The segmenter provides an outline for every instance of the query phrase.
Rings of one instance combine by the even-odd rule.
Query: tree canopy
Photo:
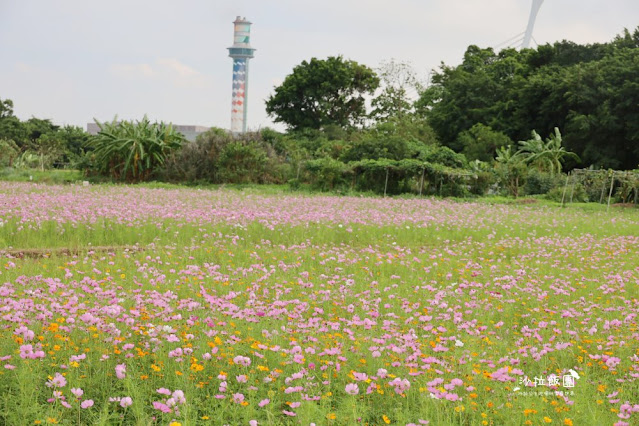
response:
[[[626,31],[609,43],[585,45],[564,41],[523,50],[506,49],[496,53],[490,48],[468,47],[461,64],[455,67],[443,65],[433,77],[431,86],[423,92],[417,104],[418,111],[426,117],[442,143],[460,152],[475,152],[483,156],[476,145],[477,138],[468,137],[471,129],[479,123],[514,140],[525,139],[532,128],[543,134],[551,133],[555,127],[561,128],[566,149],[575,152],[587,166],[629,169],[636,168],[639,163],[639,27],[632,33]]]
[[[277,122],[285,123],[291,130],[312,129],[321,129],[331,124],[344,128],[356,126],[362,123],[366,116],[365,95],[372,95],[379,85],[379,79],[373,70],[352,60],[346,60],[339,56],[323,59],[312,58],[309,62],[304,61],[293,69],[293,71],[266,101],[266,111]]]

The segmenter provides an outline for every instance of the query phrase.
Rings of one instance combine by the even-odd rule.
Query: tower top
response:
[[[229,56],[235,58],[252,58],[255,50],[250,46],[250,27],[252,23],[244,18],[246,17],[237,16],[234,22],[234,42],[231,48],[229,46]]]

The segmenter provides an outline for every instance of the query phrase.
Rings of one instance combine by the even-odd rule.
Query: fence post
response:
[[[386,171],[386,175],[384,191],[384,197],[386,197],[387,190],[387,186],[389,173],[389,169],[387,166]]]
[[[562,197],[561,205],[564,206],[564,203],[566,191],[568,183],[569,177],[570,177],[570,173],[569,173],[566,178],[566,180],[563,192]]]
[[[612,193],[613,189],[614,179],[614,174],[615,172],[613,170],[612,174],[611,183],[608,200],[607,208],[607,212],[609,211],[611,198]]]

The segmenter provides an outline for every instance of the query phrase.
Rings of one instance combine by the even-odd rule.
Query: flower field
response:
[[[639,214],[636,209],[561,208],[536,205],[472,203],[430,199],[392,199],[264,194],[249,191],[149,188],[121,186],[50,186],[0,182],[0,424],[154,424],[163,425],[228,424],[405,425],[604,424],[629,425],[639,423]]]

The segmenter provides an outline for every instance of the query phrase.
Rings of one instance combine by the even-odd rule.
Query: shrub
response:
[[[309,172],[312,186],[318,189],[325,190],[332,190],[339,186],[347,185],[346,175],[350,172],[350,167],[342,162],[331,158],[326,157],[318,159],[312,160],[306,162],[306,170]]]
[[[524,187],[525,194],[530,195],[545,194],[557,187],[563,187],[565,180],[565,176],[557,175],[554,176],[549,173],[540,171],[537,169],[529,169],[526,176]]]
[[[213,128],[208,131],[198,136],[195,141],[184,143],[180,149],[174,152],[168,157],[162,172],[162,177],[170,181],[199,182],[207,182],[211,183],[218,182],[218,171],[217,160],[223,148],[234,139],[232,136],[222,129],[217,128]]]
[[[565,203],[570,202],[572,194],[572,202],[587,202],[588,198],[587,194],[582,184],[579,183],[565,187],[565,197],[564,194],[564,186],[557,186],[552,189],[546,194],[545,198],[557,202],[561,202],[563,197]]]
[[[255,142],[234,141],[227,144],[220,153],[217,163],[220,180],[226,183],[262,183],[267,157],[265,150]]]

